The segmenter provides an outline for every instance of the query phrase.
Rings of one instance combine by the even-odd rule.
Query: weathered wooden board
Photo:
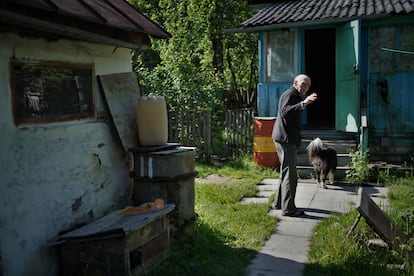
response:
[[[168,256],[170,245],[170,213],[175,208],[175,204],[167,204],[164,209],[156,212],[139,214],[122,214],[120,216],[117,212],[111,213],[89,224],[61,236],[59,241],[52,245],[59,245],[60,264],[62,276],[79,275],[118,275],[123,276],[140,275],[149,271],[157,264]]]
[[[104,101],[106,101],[116,128],[125,151],[138,145],[138,136],[136,124],[136,111],[139,94],[139,88],[137,78],[134,72],[129,72],[127,73],[122,73],[105,75],[101,75],[98,77],[104,93]]]
[[[386,215],[365,191],[363,187],[360,187],[358,193],[359,198],[357,208],[360,214],[364,217],[366,221],[373,229],[373,230],[389,243],[394,250],[400,251],[400,245],[404,244],[409,240],[408,236],[403,233]]]
[[[92,238],[95,236],[101,236],[109,234],[117,233],[124,234],[136,229],[144,226],[150,223],[160,217],[164,216],[174,210],[176,204],[166,204],[162,210],[155,212],[150,212],[141,214],[129,215],[119,215],[116,211],[109,214],[89,224],[83,226],[79,228],[58,237],[62,240]]]

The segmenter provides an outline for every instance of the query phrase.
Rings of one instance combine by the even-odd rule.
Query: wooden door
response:
[[[335,126],[337,130],[349,132],[358,132],[360,118],[359,113],[359,53],[360,31],[360,20],[356,20],[344,24],[336,28],[336,113]]]

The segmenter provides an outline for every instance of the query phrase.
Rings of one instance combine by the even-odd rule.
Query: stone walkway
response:
[[[334,212],[344,213],[349,211],[357,205],[358,193],[358,187],[355,185],[336,183],[336,185],[328,185],[328,189],[317,188],[315,180],[309,179],[299,179],[296,197],[296,205],[306,213],[303,217],[283,217],[280,210],[270,210],[268,215],[273,216],[277,216],[281,219],[275,227],[275,231],[270,237],[246,270],[246,276],[301,276],[304,269],[310,244],[310,239],[313,233],[313,229],[317,223],[328,217]],[[278,187],[278,179],[264,179],[257,186],[258,191],[255,197],[242,199],[242,204],[268,203],[269,199]],[[387,192],[387,188],[383,187],[365,187],[364,189],[381,209],[388,207],[388,203],[386,199]],[[231,178],[212,175],[202,179],[195,180],[200,183],[233,183],[239,181]]]
[[[281,211],[277,210],[271,210],[268,215],[280,217],[280,221],[275,227],[275,231],[267,241],[256,257],[248,267],[245,275],[254,276],[287,275],[294,276],[302,275],[307,259],[307,254],[310,244],[310,239],[313,233],[313,229],[318,222],[327,217],[333,212],[348,212],[351,208],[355,208],[358,196],[357,197],[358,188],[354,185],[328,185],[328,189],[323,189],[317,188],[315,181],[300,179],[298,185],[296,199],[296,205],[301,209],[305,210],[305,216],[297,218],[281,216]],[[255,203],[267,203],[269,199],[273,194],[278,185],[278,179],[265,179],[258,186],[258,190],[257,197],[251,198],[245,198],[241,201],[246,204]],[[364,188],[374,201],[380,206],[387,206],[386,195],[388,189],[381,187],[368,187]]]

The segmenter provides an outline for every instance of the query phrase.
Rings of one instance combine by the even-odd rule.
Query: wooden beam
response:
[[[42,33],[54,35],[60,38],[66,38],[83,41],[102,44],[122,47],[132,49],[142,50],[148,48],[150,44],[144,37],[145,35],[142,36],[142,42],[137,42],[125,41],[120,39],[114,38],[89,31],[82,30],[74,27],[62,25],[31,17],[3,10],[0,10],[0,21],[1,23],[13,25],[22,30],[33,30]]]

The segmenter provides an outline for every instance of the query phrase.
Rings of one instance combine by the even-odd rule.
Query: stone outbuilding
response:
[[[0,2],[0,169],[0,275],[57,275],[59,268],[57,250],[46,245],[60,234],[92,221],[114,210],[125,207],[130,201],[131,184],[125,151],[112,134],[108,116],[97,77],[124,73],[127,78],[132,73],[131,49],[144,49],[150,46],[150,38],[168,39],[171,35],[124,0],[5,0]],[[125,91],[124,99],[133,95],[139,91]]]

